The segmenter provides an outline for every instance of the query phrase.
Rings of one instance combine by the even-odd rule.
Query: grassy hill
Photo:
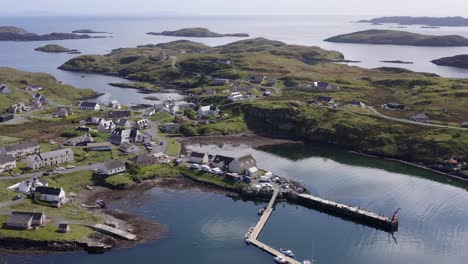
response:
[[[466,55],[458,55],[450,57],[446,57],[434,60],[431,62],[433,63],[440,66],[449,66],[463,68],[468,68],[468,54],[464,54]]]
[[[165,31],[158,33],[154,32],[150,32],[146,34],[153,35],[171,36],[184,37],[249,37],[249,35],[245,33],[244,33],[222,34],[214,32],[206,28],[197,27],[195,28],[185,28],[173,31]]]
[[[79,99],[87,97],[96,96],[95,92],[89,89],[79,89],[69,85],[60,84],[53,76],[43,73],[35,73],[25,72],[9,68],[0,67],[0,82],[5,84],[13,91],[10,93],[0,95],[0,111],[3,112],[12,104],[20,102],[29,102],[34,94],[29,92],[25,91],[24,87],[38,85],[44,87],[43,91],[38,92],[43,94],[55,103],[65,105],[74,104]]]
[[[345,43],[368,44],[404,45],[417,46],[468,46],[468,39],[458,35],[435,36],[431,35],[426,35],[402,31],[392,30],[366,30],[347,34],[339,35],[327,39],[324,41],[332,42]]]
[[[72,50],[59,45],[53,44],[47,44],[47,45],[36,48],[33,50],[38,51],[50,53],[62,53],[71,52]]]

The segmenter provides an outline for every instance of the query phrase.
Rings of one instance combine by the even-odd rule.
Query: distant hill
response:
[[[468,68],[468,54],[464,54],[466,55],[459,55],[450,57],[446,57],[438,59],[431,61],[433,63],[440,66],[449,66],[461,68]]]
[[[437,36],[420,34],[402,31],[390,30],[366,30],[348,34],[340,35],[329,38],[324,41],[331,42],[345,43],[368,44],[375,44],[398,45],[423,46],[432,46],[436,47],[439,46],[443,47],[448,46],[468,46],[468,39],[458,35]]]
[[[61,53],[76,52],[76,50],[69,49],[59,45],[53,44],[47,44],[47,45],[39,47],[33,50],[38,51],[50,53]]]
[[[361,20],[357,23],[372,23],[387,24],[392,23],[390,24],[411,25],[423,25],[435,27],[445,26],[448,27],[459,27],[468,26],[468,18],[464,18],[459,16],[453,17],[422,17],[400,16],[393,16],[389,17],[382,17],[376,18],[369,20]]]
[[[31,33],[21,28],[14,27],[10,26],[0,26],[0,41],[38,41],[59,40],[80,39],[99,38],[101,37],[94,37],[87,35],[80,35],[69,33],[53,33],[41,35]]]
[[[89,29],[78,29],[80,30],[76,30],[72,31],[72,33],[77,34],[104,34],[109,32],[104,32],[96,31]]]
[[[186,37],[249,37],[249,35],[245,33],[223,34],[213,32],[208,29],[199,27],[195,27],[197,28],[186,28],[173,31],[165,31],[158,33],[154,32],[150,32],[146,34],[153,35],[171,36]]]

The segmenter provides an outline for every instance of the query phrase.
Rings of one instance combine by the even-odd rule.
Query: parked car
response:
[[[48,172],[45,172],[41,175],[44,176],[48,176],[52,173]]]
[[[62,171],[60,170],[55,170],[54,169],[53,174],[62,174]]]
[[[63,167],[57,167],[56,170],[58,171],[62,171],[66,169]]]
[[[200,169],[200,165],[198,164],[192,164],[190,168],[192,169],[196,169],[199,170]]]
[[[178,159],[174,160],[174,162],[175,165],[181,165],[179,164],[183,163],[183,159]]]
[[[202,165],[201,168],[204,172],[206,172],[211,173],[212,171],[210,167],[206,165]]]
[[[212,172],[213,173],[217,175],[222,175],[224,173],[220,168],[216,167],[211,170]]]
[[[14,196],[12,200],[14,201],[19,200],[23,198],[23,196],[19,195],[15,195],[17,196]]]
[[[65,167],[67,168],[65,169],[72,169],[76,167],[73,165],[69,165]]]

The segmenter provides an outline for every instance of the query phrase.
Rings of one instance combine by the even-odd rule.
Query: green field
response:
[[[21,139],[19,138],[7,136],[0,136],[0,146],[4,146],[19,142]]]

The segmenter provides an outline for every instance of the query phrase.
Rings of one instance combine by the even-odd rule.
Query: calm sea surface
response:
[[[294,178],[306,184],[314,194],[337,201],[357,205],[387,215],[401,207],[399,231],[393,235],[298,206],[286,204],[278,204],[260,239],[276,247],[286,247],[294,250],[299,259],[311,259],[319,263],[371,264],[378,263],[465,263],[468,256],[468,199],[467,186],[426,171],[394,163],[357,156],[329,146],[317,145],[285,145],[255,150],[245,146],[211,146],[191,146],[196,150],[233,155],[252,153],[261,167],[281,175]],[[349,23],[362,18],[317,16],[293,18],[254,17],[158,18],[0,18],[0,25],[14,25],[36,33],[63,32],[84,28],[112,32],[112,38],[47,42],[78,49],[85,54],[104,54],[115,48],[171,41],[179,38],[145,35],[146,32],[195,26],[203,26],[219,32],[247,32],[253,37],[264,37],[294,44],[315,45],[340,51],[350,60],[363,60],[358,66],[365,67],[393,66],[378,61],[399,59],[416,63],[403,66],[413,70],[431,72],[450,77],[467,77],[468,71],[432,65],[429,61],[444,56],[468,53],[468,48],[432,48],[338,44],[322,42],[326,37],[371,28],[386,28],[390,26],[375,26]],[[141,194],[133,195],[112,204],[113,208],[129,211],[144,218],[167,224],[170,230],[169,238],[128,249],[120,249],[97,257],[82,253],[26,256],[20,255],[0,256],[0,260],[9,263],[224,263],[273,263],[272,257],[255,248],[246,246],[242,241],[246,230],[258,221],[257,210],[264,205],[251,202],[235,201],[223,195],[204,192],[199,190],[169,191],[158,187]],[[115,98],[126,104],[151,103],[134,90],[109,87],[107,83],[125,81],[120,78],[65,72],[55,68],[76,55],[39,53],[32,50],[45,42],[0,42],[0,65],[30,71],[52,73],[58,80],[83,88],[91,88],[107,94],[101,100]],[[468,37],[468,28],[421,29],[415,26],[408,31],[436,34],[458,34]],[[220,45],[237,40],[237,38],[195,39],[210,45]],[[176,93],[155,94],[162,99],[179,97]]]
[[[319,263],[365,264],[384,263],[466,263],[468,244],[468,199],[467,186],[454,182],[449,182],[443,177],[427,171],[395,163],[358,156],[329,146],[318,145],[283,145],[259,150],[243,146],[192,146],[192,150],[199,150],[230,155],[253,154],[261,167],[303,182],[314,194],[341,202],[357,205],[389,216],[400,206],[400,229],[394,235],[299,206],[279,203],[259,239],[275,247],[286,247],[293,250],[299,260],[312,259]],[[247,229],[258,221],[257,210],[266,204],[250,202],[236,201],[223,195],[195,190],[175,191],[155,188],[140,194],[135,194],[113,203],[111,207],[131,212],[146,219],[169,225],[169,238],[128,249],[117,250],[98,256],[82,253],[58,255],[18,256],[5,256],[8,263],[104,263],[204,263],[208,264],[221,263],[231,264],[240,263],[273,263],[272,257],[256,248],[244,244],[243,237]]]

